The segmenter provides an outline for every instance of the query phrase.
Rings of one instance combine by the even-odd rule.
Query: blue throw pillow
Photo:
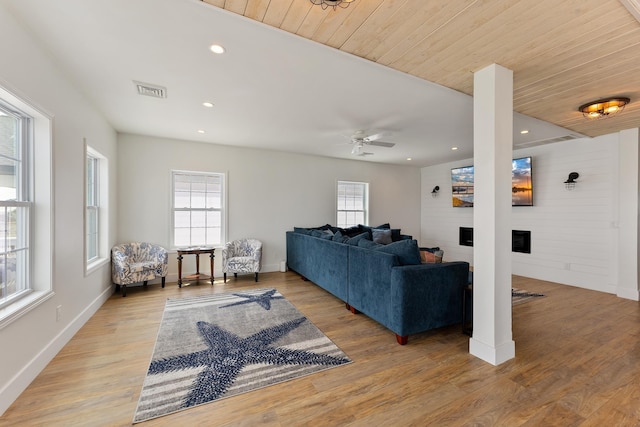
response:
[[[416,240],[400,240],[402,241],[395,242],[375,248],[375,250],[396,255],[401,265],[417,265],[421,264],[420,251]]]
[[[311,234],[311,230],[307,229],[308,228],[298,227],[294,227],[294,232],[297,233],[301,234],[310,235]]]
[[[344,236],[340,230],[336,231],[332,238],[332,240],[340,243],[347,243],[349,239],[349,237],[348,236]]]
[[[342,230],[342,234],[350,237],[354,237],[362,233],[363,231],[362,227],[358,225],[357,226],[353,226]]]
[[[316,227],[312,227],[312,229],[324,231],[327,230],[331,230],[332,228],[333,227],[329,224],[327,224],[320,226]],[[333,232],[332,233],[333,235]]]
[[[359,242],[362,240],[368,240],[369,234],[365,232],[355,236],[348,239],[344,242],[350,245],[359,246]]]
[[[357,246],[360,247],[367,249],[373,249],[384,246],[382,244],[376,243],[372,241],[367,238],[358,241]]]
[[[315,237],[318,237],[324,239],[330,240],[333,238],[333,234],[334,233],[325,231],[314,229],[312,230],[311,231],[311,235]]]

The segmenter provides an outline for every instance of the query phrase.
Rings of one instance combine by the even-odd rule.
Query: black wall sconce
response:
[[[437,184],[433,189],[431,193],[431,196],[435,198],[436,196],[437,198],[438,193],[440,189],[440,188]]]
[[[575,179],[576,180],[579,176],[580,175],[576,172],[572,172],[568,174],[568,179],[564,182],[566,190],[570,191],[574,189],[575,189],[576,183]]]

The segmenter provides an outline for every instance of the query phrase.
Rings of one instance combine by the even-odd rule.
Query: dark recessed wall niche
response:
[[[512,230],[512,252],[531,253],[531,231],[516,230]],[[473,246],[473,227],[459,227],[459,245],[464,246]]]
[[[471,227],[460,227],[459,230],[459,244],[463,246],[473,246],[473,228]]]
[[[531,231],[512,230],[512,252],[517,252],[531,254]]]

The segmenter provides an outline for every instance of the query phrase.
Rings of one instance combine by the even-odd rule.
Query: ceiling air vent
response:
[[[167,92],[166,88],[161,86],[135,81],[133,82],[136,86],[138,94],[148,96],[159,98],[167,98]]]
[[[518,148],[522,148],[538,146],[547,144],[554,143],[571,140],[582,138],[585,136],[578,134],[568,134],[563,136],[552,138],[534,141],[525,142],[521,143],[514,144],[514,147]]]

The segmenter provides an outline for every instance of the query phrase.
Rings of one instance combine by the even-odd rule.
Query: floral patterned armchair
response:
[[[226,243],[222,253],[222,267],[224,278],[224,282],[226,283],[227,272],[233,273],[236,278],[238,273],[255,273],[255,281],[258,282],[258,273],[261,267],[262,242],[256,239],[240,239]]]
[[[126,285],[141,282],[146,286],[148,281],[158,276],[162,277],[162,287],[165,288],[165,278],[168,272],[168,254],[165,248],[155,244],[140,242],[133,242],[112,247],[112,281],[117,285],[117,289],[122,289],[122,297],[126,296]]]

